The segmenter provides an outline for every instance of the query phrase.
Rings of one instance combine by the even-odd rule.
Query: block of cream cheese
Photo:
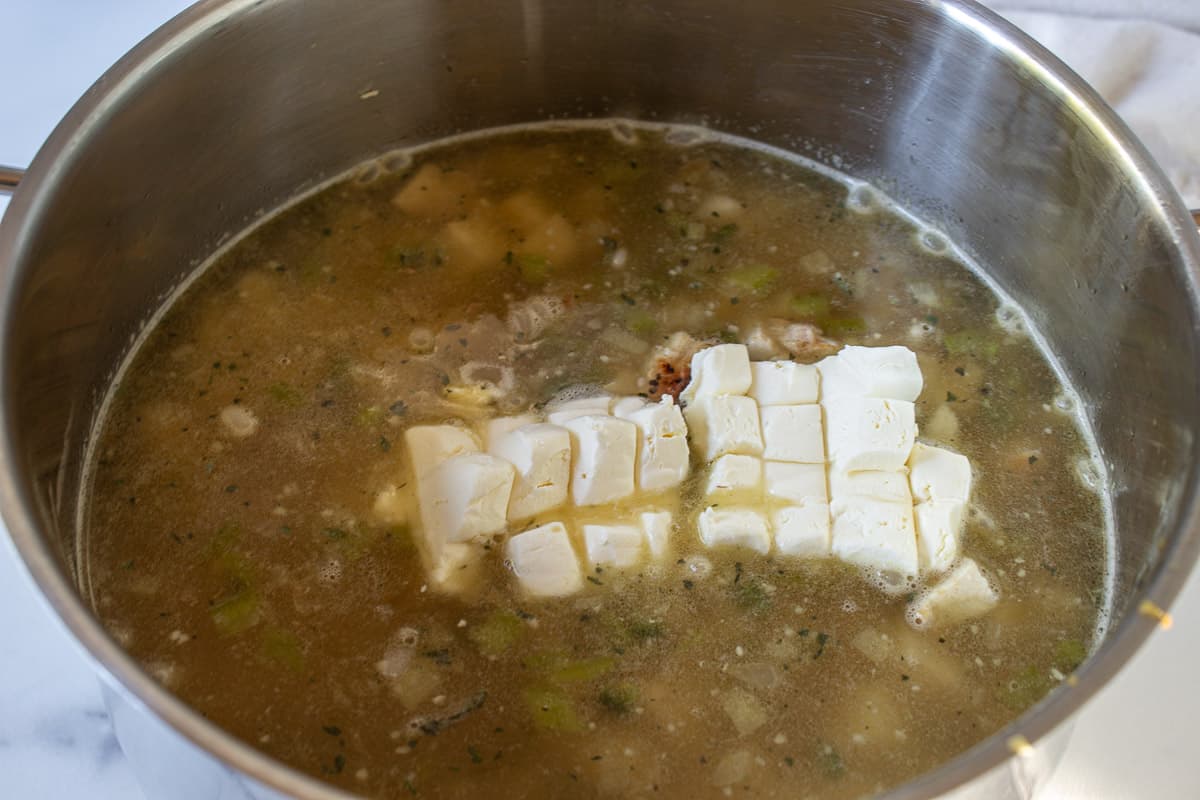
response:
[[[623,399],[614,403],[614,416],[632,422],[638,429],[637,484],[642,492],[657,492],[678,486],[687,476],[690,462],[687,440],[687,428],[681,411],[671,396],[663,396],[658,403],[643,403],[637,408]]]
[[[889,575],[888,585],[898,589],[904,578],[919,575],[919,565],[912,505],[902,503],[888,503],[865,498],[842,499],[835,496],[830,503],[832,522],[832,553],[841,560]]]
[[[612,525],[584,524],[582,528],[587,560],[591,566],[608,567],[621,569],[635,566],[641,562],[645,551],[645,538],[643,532],[638,526],[628,525]]]
[[[838,468],[832,468],[829,474],[830,495],[834,497],[862,497],[891,502],[912,503],[909,485],[909,477],[906,470],[890,471],[868,470],[864,471],[846,472]]]
[[[897,471],[904,467],[912,450],[916,435],[915,410],[913,403],[886,399],[845,397],[824,406],[829,461],[838,469],[847,472],[866,470]]]
[[[969,497],[971,482],[971,465],[966,457],[951,451],[917,442],[913,447],[908,462],[910,471],[909,480],[913,499],[919,503],[934,500],[954,500],[965,503]]]
[[[711,500],[716,500],[752,503],[761,500],[763,484],[763,464],[759,457],[735,454],[727,454],[718,458],[712,463],[706,486],[706,495]]]
[[[523,426],[540,422],[534,414],[527,413],[520,415],[490,419],[483,423],[482,430],[483,447],[488,452],[492,452],[495,444],[501,437]]]
[[[418,482],[418,497],[424,533],[428,539],[446,542],[461,542],[479,539],[503,532],[507,526],[507,511],[514,478],[514,467],[503,459],[484,453],[464,453],[447,459]]]
[[[609,415],[612,398],[606,394],[592,397],[579,398],[563,402],[554,403],[547,407],[547,421],[552,424],[561,425],[568,421],[579,417],[591,415]]]
[[[857,378],[863,388],[865,396],[911,402],[917,399],[923,386],[923,377],[914,352],[903,346],[868,347],[856,346],[846,346],[835,356],[844,363]]]
[[[587,415],[568,420],[563,426],[570,432],[572,451],[572,467],[570,491],[573,502],[580,506],[592,506],[620,501],[632,495],[635,489],[635,471],[638,431],[637,427],[629,421],[609,416]]]
[[[845,361],[841,360],[836,354],[823,359],[815,365],[819,376],[819,383],[820,403],[825,404],[843,397],[867,397],[867,390],[858,376]]]
[[[558,507],[566,502],[570,485],[571,467],[571,444],[569,432],[563,427],[545,423],[534,423],[519,427],[491,440],[488,452],[511,463],[517,471],[509,503],[507,515],[510,522],[525,519]]]
[[[716,395],[744,395],[750,388],[752,381],[748,349],[742,344],[724,344],[703,349],[693,355],[690,367],[690,381],[679,397],[688,406],[701,397]]]
[[[917,628],[929,628],[942,627],[984,615],[994,607],[999,599],[997,594],[977,565],[972,559],[967,558],[951,571],[942,581],[917,597],[909,607],[908,619]]]
[[[793,503],[799,503],[810,500],[824,502],[828,500],[825,465],[817,464],[803,464],[767,461],[764,465],[764,480],[767,497],[772,500]]]
[[[648,511],[640,514],[640,522],[652,560],[660,561],[670,554],[670,537],[672,529],[672,514],[668,511]]]
[[[752,382],[749,393],[761,406],[810,404],[818,402],[819,394],[819,375],[815,366],[798,364],[791,361],[759,361],[751,363]]]
[[[768,460],[798,463],[821,464],[825,462],[824,438],[822,428],[822,406],[814,404],[804,405],[778,405],[761,408],[762,435],[764,444],[763,455]]]
[[[445,543],[435,550],[427,550],[425,554],[427,577],[435,589],[442,592],[457,594],[469,589],[477,583],[486,552],[481,544],[476,542]]]
[[[802,557],[823,557],[829,555],[831,527],[829,507],[825,502],[809,501],[802,505],[788,506],[775,510],[772,514],[772,524],[776,549],[780,554]]]
[[[933,500],[915,505],[914,515],[917,537],[919,562],[922,572],[942,572],[950,568],[959,556],[959,544],[964,512],[964,504],[956,500]]]
[[[552,522],[515,535],[506,540],[505,555],[522,587],[531,594],[537,596],[564,596],[578,591],[584,586],[582,571],[565,526],[559,522]]]
[[[684,413],[692,443],[703,460],[713,460],[727,453],[751,455],[761,455],[763,451],[763,442],[757,405],[752,398],[733,395],[706,395],[697,399],[685,408]]]
[[[426,425],[410,427],[405,432],[405,441],[414,475],[418,480],[450,458],[460,454],[476,452],[480,450],[479,440],[471,430],[451,425]]]
[[[771,545],[770,530],[765,515],[758,511],[747,508],[708,507],[699,516],[700,539],[707,547],[730,546],[738,546],[748,548],[762,554],[769,552]]]
[[[631,414],[652,404],[642,397],[632,396],[622,396],[612,400],[610,408],[611,415],[623,418],[627,418]]]

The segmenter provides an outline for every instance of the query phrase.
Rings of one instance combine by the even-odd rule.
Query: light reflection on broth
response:
[[[1089,462],[1085,439],[1048,362],[982,281],[869,195],[799,164],[713,138],[672,145],[679,131],[581,129],[510,132],[426,148],[373,180],[341,182],[271,219],[218,260],[151,331],[114,395],[96,450],[85,546],[96,611],[134,655],[180,696],[241,739],[322,779],[371,796],[771,796],[854,797],[899,783],[950,758],[1010,721],[1069,674],[1086,655],[1104,605],[1106,538],[1101,500],[1081,483],[1076,465]],[[692,529],[675,536],[678,562],[600,581],[575,598],[535,601],[519,597],[499,558],[490,560],[479,589],[463,599],[430,592],[407,528],[379,516],[376,493],[406,478],[403,430],[413,424],[523,411],[573,386],[607,385],[616,393],[644,393],[647,360],[673,333],[740,342],[756,327],[811,322],[837,343],[905,344],[917,352],[926,383],[917,407],[921,434],[969,455],[976,476],[964,547],[997,585],[1002,601],[986,618],[922,633],[906,625],[904,597],[886,597],[845,565],[702,549]],[[694,480],[682,506],[699,504]],[[815,361],[820,345],[793,355]]]

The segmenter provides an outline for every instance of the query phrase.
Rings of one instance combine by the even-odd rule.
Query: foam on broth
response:
[[[872,191],[804,162],[692,129],[623,126],[558,126],[463,137],[376,162],[366,179],[340,181],[269,219],[222,254],[157,319],[122,374],[95,441],[82,548],[95,610],[126,647],[171,689],[241,739],[327,781],[373,796],[572,796],[711,795],[854,797],[899,783],[948,759],[1012,720],[1078,666],[1104,618],[1109,547],[1104,501],[1078,477],[1093,451],[1066,389],[1016,313],[957,254]],[[430,591],[405,526],[382,522],[372,507],[380,488],[404,479],[403,429],[478,411],[514,413],[583,385],[637,393],[650,350],[676,331],[734,341],[770,317],[812,323],[843,343],[908,345],[918,353],[927,384],[917,408],[922,434],[970,456],[976,484],[964,548],[998,585],[1002,603],[985,618],[948,629],[918,633],[904,620],[904,598],[887,597],[844,565],[700,550],[693,529],[676,535],[679,562],[631,576],[600,576],[580,598],[536,602],[518,597],[498,558],[476,596],[452,599]],[[450,190],[444,203],[405,212],[392,199],[430,163]],[[219,417],[229,407],[249,410],[260,424],[252,435],[236,439]],[[489,399],[461,389],[499,386]]]

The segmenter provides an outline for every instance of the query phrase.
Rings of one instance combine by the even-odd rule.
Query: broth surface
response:
[[[1091,456],[1062,386],[1045,358],[992,291],[942,244],[862,191],[793,161],[713,137],[684,143],[679,130],[622,127],[510,131],[438,145],[385,162],[378,176],[338,183],[267,221],[216,261],[150,331],[113,396],[94,451],[84,544],[87,588],[103,622],[159,680],[226,730],[297,768],[350,790],[381,797],[713,796],[853,798],[898,784],[956,755],[1009,722],[1071,673],[1087,654],[1105,607],[1106,530],[1101,500],[1079,475]],[[646,363],[673,333],[737,342],[768,319],[812,323],[838,343],[907,345],[917,352],[926,382],[916,408],[922,437],[966,454],[975,473],[964,547],[1000,591],[1000,604],[986,617],[949,628],[919,632],[906,624],[905,598],[885,595],[844,564],[703,549],[687,524],[673,536],[677,560],[627,575],[597,575],[579,597],[524,599],[497,557],[477,592],[456,598],[430,590],[408,528],[375,508],[379,491],[408,480],[402,433],[409,425],[524,411],[578,385],[646,393]],[[693,485],[682,508],[701,505]]]

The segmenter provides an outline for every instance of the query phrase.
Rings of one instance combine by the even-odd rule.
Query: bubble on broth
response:
[[[713,572],[713,564],[708,558],[698,555],[694,555],[686,558],[684,564],[684,569],[690,576],[701,579],[706,578]]]
[[[1076,463],[1075,469],[1078,476],[1084,485],[1090,490],[1096,492],[1100,491],[1102,487],[1102,472],[1098,465],[1091,458],[1081,458]]]
[[[950,251],[951,247],[949,242],[944,235],[939,232],[929,228],[924,228],[917,233],[917,243],[921,248],[934,255],[945,255]]]
[[[663,139],[667,144],[679,147],[692,147],[706,142],[710,139],[710,135],[703,130],[698,128],[686,127],[673,127],[664,135]]]
[[[384,155],[379,160],[380,165],[385,172],[393,174],[403,172],[409,169],[413,163],[413,156],[411,152],[407,150],[400,150]]]
[[[846,206],[852,211],[863,214],[875,213],[880,207],[880,200],[874,188],[866,184],[859,184],[851,187],[846,196]]]
[[[1015,335],[1024,335],[1026,331],[1023,314],[1014,306],[1004,303],[997,308],[996,314],[996,318],[1002,328],[1009,333]]]
[[[640,139],[637,130],[630,123],[622,121],[612,125],[611,130],[613,137],[622,144],[627,145],[636,145],[640,143]]]
[[[421,327],[416,327],[410,333],[408,339],[409,347],[415,352],[419,354],[427,354],[433,351],[436,339],[435,334],[429,328]]]
[[[1056,395],[1053,401],[1053,407],[1059,411],[1068,414],[1074,414],[1076,407],[1075,399],[1070,395],[1064,392]]]
[[[363,185],[372,183],[378,179],[384,172],[378,162],[371,161],[360,167],[355,176],[355,180],[358,184]]]
[[[594,384],[576,384],[559,389],[548,401],[547,405],[557,405],[576,400],[604,396],[608,393],[602,386]]]
[[[322,564],[318,570],[318,579],[325,583],[334,583],[340,580],[343,574],[343,565],[339,559],[330,559]]]

